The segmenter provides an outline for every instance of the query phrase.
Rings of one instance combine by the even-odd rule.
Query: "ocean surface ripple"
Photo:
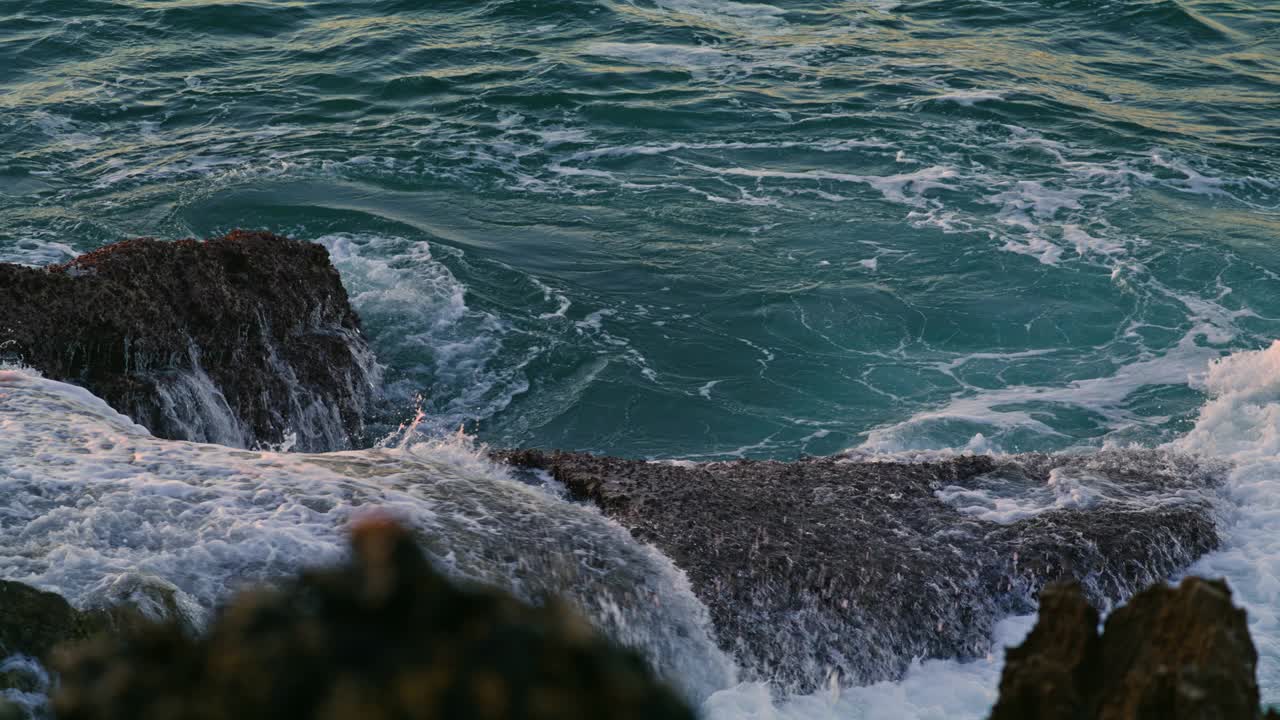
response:
[[[324,240],[336,252],[398,392],[389,426],[421,397],[435,430],[467,428],[500,445],[537,445],[656,457],[791,457],[863,446],[891,450],[973,446],[1015,451],[1168,440],[1187,430],[1203,396],[1188,378],[1223,351],[1263,347],[1280,333],[1276,240],[1280,235],[1280,141],[1274,121],[1280,90],[1280,7],[1269,1],[792,2],[782,5],[706,0],[585,0],[406,3],[121,1],[34,0],[0,14],[0,260],[45,264],[126,236],[202,236],[243,225]]]

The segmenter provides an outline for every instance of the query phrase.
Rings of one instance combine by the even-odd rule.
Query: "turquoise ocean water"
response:
[[[854,448],[1030,450],[1167,441],[1188,431],[1203,400],[1199,382],[1210,357],[1265,346],[1280,333],[1280,7],[1274,0],[1081,0],[793,1],[764,4],[706,0],[387,1],[11,0],[0,2],[0,260],[43,265],[127,236],[206,236],[241,226],[323,241],[332,251],[392,383],[383,421],[390,427],[423,406],[429,431],[465,427],[492,444],[558,447],[646,457],[792,457]]]

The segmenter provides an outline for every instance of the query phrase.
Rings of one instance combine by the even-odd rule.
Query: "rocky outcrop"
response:
[[[100,636],[135,631],[148,625],[150,618],[166,617],[179,634],[194,636],[196,629],[170,594],[165,593],[163,588],[139,587],[115,604],[87,610],[79,610],[70,605],[62,596],[12,581],[0,581],[0,720],[48,719],[47,696],[55,681],[46,669],[49,659],[61,650]]]
[[[203,720],[393,718],[573,720],[591,718],[692,720],[694,714],[653,677],[640,656],[607,643],[574,613],[554,600],[542,608],[526,605],[497,590],[457,587],[432,569],[410,534],[393,523],[378,518],[358,525],[353,537],[354,559],[343,568],[305,573],[279,589],[245,593],[230,603],[204,638],[192,639],[172,624],[153,625],[97,641],[65,655],[55,664],[63,675],[52,702],[58,720],[130,720],[199,718]]]
[[[85,640],[102,633],[118,632],[155,620],[171,620],[184,634],[193,635],[198,629],[184,613],[172,596],[163,589],[142,588],[110,605],[80,611],[60,595],[17,582],[0,580],[0,660],[10,656],[25,656],[44,661],[58,646]]]
[[[766,679],[787,690],[810,691],[836,671],[848,682],[863,683],[900,677],[914,657],[961,658],[986,655],[995,621],[1008,614],[1032,612],[1037,594],[1047,583],[1066,578],[1082,579],[1092,600],[1113,603],[1179,570],[1218,543],[1214,521],[1202,491],[1214,482],[1214,474],[1191,460],[1149,451],[1106,452],[1086,457],[1032,455],[1002,459],[980,456],[921,463],[859,462],[849,458],[808,459],[790,463],[746,461],[704,464],[668,464],[532,450],[498,454],[517,467],[546,470],[580,500],[589,500],[642,541],[653,544],[687,573],[694,591],[709,608],[721,646],[735,655],[749,678]]]
[[[122,625],[129,616],[126,610],[83,612],[75,609],[59,595],[14,582],[0,581],[0,720],[16,720],[28,716],[26,707],[7,703],[4,695],[14,693],[16,697],[36,702],[48,690],[49,678],[42,665],[54,649],[63,644],[79,642]]]
[[[22,655],[43,659],[58,645],[66,642],[83,640],[114,625],[111,615],[106,612],[82,612],[73,608],[62,596],[15,582],[0,581],[0,660],[11,655]]]
[[[323,247],[263,233],[237,232],[207,241],[130,240],[104,247],[61,265],[39,268],[0,264],[0,354],[33,367],[52,378],[83,385],[159,437],[242,446],[283,443],[292,435],[298,449],[317,451],[347,448],[360,441],[363,417],[377,383],[376,367],[337,273]]]
[[[1037,624],[1022,646],[1008,650],[997,702],[990,720],[1251,720],[1261,716],[1256,678],[1257,653],[1250,638],[1244,611],[1232,606],[1230,589],[1222,582],[1187,577],[1176,589],[1160,584],[1141,593],[1108,617],[1102,633],[1098,634],[1098,615],[1076,583],[1047,588],[1042,597]]]

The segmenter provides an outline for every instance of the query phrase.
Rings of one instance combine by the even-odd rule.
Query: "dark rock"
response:
[[[11,696],[22,700],[22,704],[8,702],[0,695],[0,720],[49,717],[42,698],[48,695],[52,680],[45,666],[59,650],[101,636],[133,631],[148,625],[150,617],[165,617],[180,634],[191,636],[196,631],[173,597],[162,589],[140,588],[114,605],[82,611],[73,607],[60,595],[10,581],[0,581],[0,693],[18,693]]]
[[[39,370],[49,377],[82,385],[161,437],[245,446],[279,443],[295,434],[298,449],[316,451],[348,448],[361,437],[363,416],[376,384],[376,368],[338,275],[324,247],[261,233],[239,231],[208,241],[129,240],[104,247],[63,264],[38,269],[0,263],[0,352]]]
[[[1100,618],[1098,611],[1087,600],[1078,584],[1063,583],[1050,586],[1042,592],[1038,623],[1021,646],[1008,649],[1000,689],[1000,697],[992,718],[1026,719],[1039,718],[1046,720],[1053,718],[1071,719],[1087,717],[1094,699],[1086,693],[1100,684],[1099,641],[1097,630]]]
[[[74,608],[59,595],[14,582],[0,581],[0,693],[17,693],[12,696],[31,703],[30,698],[41,698],[48,690],[51,681],[43,664],[58,647],[86,640],[100,633],[113,631],[135,620],[129,609],[119,609],[83,612]],[[14,720],[30,717],[46,717],[39,707],[30,708],[7,701],[0,694],[0,720]]]
[[[361,524],[353,535],[354,559],[343,568],[305,573],[278,590],[243,593],[220,614],[206,637],[192,640],[172,624],[151,625],[92,643],[64,655],[56,664],[63,676],[52,703],[58,720],[227,720],[350,719],[593,718],[693,720],[693,713],[669,690],[657,682],[640,656],[607,643],[573,612],[554,600],[543,607],[528,606],[497,590],[456,587],[432,569],[410,534],[390,521],[374,520]]]
[[[0,580],[0,661],[12,656],[24,656],[44,661],[60,646],[86,640],[105,633],[116,633],[140,626],[158,613],[136,606],[137,598],[127,598],[115,606],[78,610],[59,595],[16,582]],[[175,625],[189,636],[196,630],[176,608],[171,613]],[[4,673],[0,673],[0,689],[14,686],[3,682]]]
[[[1101,636],[1097,633],[1098,613],[1089,605],[1079,585],[1054,586],[1044,592],[1038,623],[1023,645],[1009,650],[992,720],[1251,720],[1261,716],[1256,678],[1257,653],[1250,638],[1244,611],[1233,606],[1226,582],[1187,578],[1176,589],[1160,584],[1142,592],[1108,618]]]
[[[846,458],[808,459],[790,463],[758,461],[679,465],[530,450],[497,454],[516,466],[547,470],[577,498],[592,501],[641,541],[652,543],[687,573],[694,591],[709,608],[721,647],[735,655],[750,679],[768,679],[785,690],[811,691],[835,672],[856,683],[899,678],[914,657],[961,658],[985,655],[996,620],[1009,614],[1032,612],[1037,594],[1047,583],[1066,578],[1082,579],[1095,602],[1112,603],[1183,568],[1218,542],[1209,502],[1200,492],[1214,482],[1214,474],[1189,459],[1148,451],[1105,452],[1089,456],[962,457],[927,463],[856,462]],[[978,504],[995,495],[1042,507],[995,522]]]
[[[74,608],[60,595],[44,591],[16,582],[0,581],[0,660],[12,655],[24,655],[36,658],[44,658],[58,645],[66,642],[83,640],[111,627],[115,624],[108,612],[82,612]]]

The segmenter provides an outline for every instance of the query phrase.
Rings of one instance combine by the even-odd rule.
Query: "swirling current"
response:
[[[1169,447],[1235,461],[1221,501],[1224,547],[1192,570],[1228,575],[1253,617],[1265,699],[1280,700],[1280,624],[1275,620],[1280,554],[1265,526],[1279,495],[1277,389],[1280,294],[1280,4],[1273,0],[796,0],[770,4],[714,0],[366,0],[0,0],[0,262],[45,265],[129,236],[204,237],[247,226],[326,244],[385,370],[386,397],[374,421],[386,433],[417,416],[411,430],[433,439],[460,428],[496,447],[553,447],[642,458],[712,460],[840,453],[1047,452],[1096,448]],[[1002,622],[989,661],[917,663],[903,681],[779,702],[762,685],[733,685],[709,659],[697,695],[709,717],[980,717],[991,702],[1002,642],[1016,640],[1030,618]],[[88,400],[7,370],[10,389],[0,427],[32,433],[84,415]],[[0,569],[70,593],[113,591],[93,574],[114,562],[97,558],[67,565],[61,577],[18,547]],[[364,470],[422,459],[383,456],[358,454],[347,469],[302,460],[223,457],[232,476],[257,477],[256,462],[333,474],[364,468],[332,508],[374,492]],[[252,494],[178,488],[149,477],[142,486],[155,503],[253,503]],[[505,486],[495,497],[591,527],[587,551],[597,552],[614,528]],[[686,598],[674,571],[636,546],[622,562],[651,584]],[[715,653],[694,640],[644,640],[692,663]],[[156,467],[198,451],[136,438]],[[408,503],[468,503],[395,486]],[[0,480],[25,488],[33,469],[14,464]],[[79,501],[71,496],[40,533],[54,532]],[[272,574],[259,558],[235,556],[255,576]],[[210,580],[169,578],[196,597]],[[48,418],[31,409],[35,392],[50,400]],[[625,607],[607,626],[632,633]],[[333,552],[328,529],[305,541]],[[317,512],[310,501],[288,506],[301,518]],[[701,629],[705,610],[689,609],[687,624]]]
[[[0,24],[0,259],[44,264],[125,236],[200,236],[244,225],[322,240],[333,248],[402,399],[420,394],[440,427],[468,426],[499,445],[544,445],[648,457],[785,457],[870,443],[884,449],[964,446],[975,439],[1007,451],[1164,439],[1183,431],[1201,399],[1185,378],[1223,350],[1260,347],[1278,333],[1275,239],[1280,233],[1280,139],[1275,126],[1280,74],[1280,8],[1269,2],[1107,1],[737,3],[714,0],[502,2],[78,2],[39,0],[5,8]]]

